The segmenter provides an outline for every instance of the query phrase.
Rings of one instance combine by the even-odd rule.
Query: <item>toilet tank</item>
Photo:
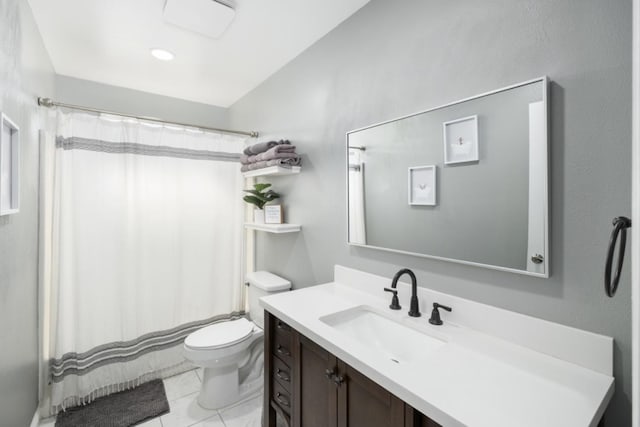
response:
[[[260,328],[264,329],[264,310],[259,303],[259,298],[269,295],[290,290],[291,286],[291,282],[281,277],[266,271],[258,271],[247,274],[246,278],[249,285],[248,297],[249,301],[249,317]]]

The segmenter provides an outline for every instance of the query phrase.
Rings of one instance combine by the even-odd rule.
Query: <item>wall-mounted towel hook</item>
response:
[[[621,216],[613,219],[614,228],[611,234],[607,255],[605,269],[604,285],[606,295],[610,297],[614,296],[617,290],[623,264],[626,246],[626,229],[631,227],[631,221],[629,218]],[[613,258],[617,241],[619,234],[620,236],[620,242],[615,275],[612,277],[612,270]]]

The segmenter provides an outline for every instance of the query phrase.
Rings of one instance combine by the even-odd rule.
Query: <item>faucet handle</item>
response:
[[[391,303],[389,306],[390,309],[395,310],[400,310],[401,308],[397,295],[399,290],[391,288],[386,288],[385,286],[384,291],[392,293],[393,295]]]
[[[433,305],[433,307],[437,309],[441,308],[449,312],[452,312],[452,308],[447,306],[442,305],[436,302]]]
[[[433,308],[429,322],[430,323],[434,325],[440,325],[444,324],[440,317],[439,308],[441,308],[447,311],[451,312],[453,308],[446,306],[442,305],[436,302],[434,303],[433,304]]]

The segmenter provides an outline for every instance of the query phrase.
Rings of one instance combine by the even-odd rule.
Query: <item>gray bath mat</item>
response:
[[[76,407],[59,413],[56,420],[55,427],[127,427],[135,425],[169,412],[169,406],[162,380],[153,380],[136,388],[102,397],[85,406]]]

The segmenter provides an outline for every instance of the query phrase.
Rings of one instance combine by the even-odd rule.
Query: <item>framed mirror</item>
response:
[[[548,278],[548,78],[542,77],[413,114],[347,132],[348,240],[349,244]]]

